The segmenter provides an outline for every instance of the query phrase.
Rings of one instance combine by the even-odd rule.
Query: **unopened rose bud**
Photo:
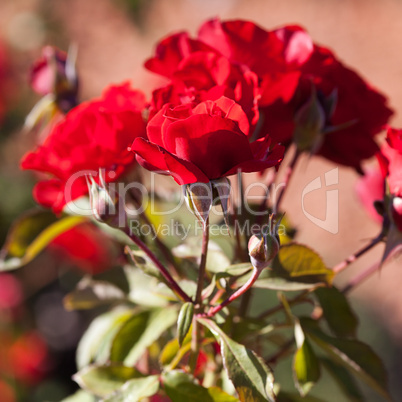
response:
[[[325,112],[317,96],[315,88],[314,87],[310,98],[304,105],[303,104],[296,114],[294,119],[295,123],[294,140],[299,151],[306,151],[313,152],[320,146],[323,139],[323,132],[326,120]]]
[[[95,219],[108,225],[114,227],[118,227],[125,222],[126,216],[126,211],[120,209],[119,197],[112,197],[107,188],[102,176],[100,174],[100,184],[96,183],[92,176],[88,176],[87,180],[89,191],[91,208]]]
[[[271,215],[269,219],[268,228],[268,233],[262,233],[262,237],[260,238],[254,235],[250,239],[248,245],[250,260],[253,266],[257,269],[261,270],[267,268],[278,253],[280,245],[279,235],[276,233],[280,223],[280,219],[274,227],[273,222],[273,216]]]
[[[212,207],[213,199],[213,192],[211,182],[206,183],[194,183],[183,185],[183,189],[184,197],[188,207],[196,216],[203,225],[205,227],[207,221]]]

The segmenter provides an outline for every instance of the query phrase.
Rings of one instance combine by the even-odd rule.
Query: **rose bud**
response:
[[[282,218],[278,220],[275,226],[273,226],[273,215],[269,216],[268,228],[268,232],[262,233],[262,237],[260,238],[254,235],[250,238],[248,245],[250,260],[254,268],[261,270],[267,268],[278,252],[280,247],[280,241],[279,236],[277,232],[279,226]]]
[[[319,148],[323,139],[323,132],[325,125],[325,112],[317,97],[315,88],[313,86],[313,90],[309,100],[298,110],[294,118],[295,122],[294,140],[299,151],[309,151],[311,152]]]
[[[125,210],[120,207],[124,204],[118,195],[113,197],[106,187],[106,183],[100,170],[99,179],[99,185],[91,175],[87,176],[87,182],[89,191],[91,208],[95,219],[108,225],[114,227],[120,227],[126,223],[126,218],[127,218]]]

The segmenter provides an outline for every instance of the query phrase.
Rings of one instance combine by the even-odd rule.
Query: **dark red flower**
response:
[[[172,175],[176,182],[182,185],[198,182],[206,182],[233,174],[240,170],[244,172],[253,172],[274,166],[280,163],[283,153],[282,147],[271,148],[271,138],[265,137],[251,144],[246,134],[248,127],[248,120],[240,106],[230,99],[223,97],[215,101],[205,101],[195,106],[190,104],[174,107],[168,104],[150,121],[147,127],[148,139],[139,138],[134,141],[132,148],[137,154],[137,160],[141,165],[150,170]]]
[[[58,236],[51,242],[50,246],[52,250],[56,251],[58,255],[84,272],[94,275],[102,272],[114,266],[117,253],[117,248],[113,241],[103,233],[100,229],[90,222],[76,226]]]
[[[150,111],[151,117],[167,103],[178,105],[191,102],[196,103],[208,100],[216,100],[223,96],[235,100],[244,110],[251,125],[255,125],[258,120],[258,107],[257,102],[260,96],[260,91],[256,74],[248,69],[244,70],[238,65],[233,64],[225,57],[221,55],[208,46],[196,40],[190,39],[186,33],[179,33],[171,36],[163,40],[157,47],[156,56],[145,63],[146,68],[168,77],[172,80],[167,86],[157,89],[153,93]]]
[[[190,38],[187,32],[181,32],[168,36],[158,43],[155,52],[155,57],[148,59],[144,64],[147,69],[153,72],[169,78],[171,78],[176,71],[179,64],[182,60],[194,52],[201,51],[211,51],[212,49],[207,45],[199,41]]]
[[[372,136],[378,133],[393,113],[386,105],[386,98],[368,84],[355,72],[342,64],[329,49],[314,44],[308,34],[302,28],[295,26],[288,26],[272,31],[267,31],[248,21],[233,21],[221,22],[216,19],[203,24],[199,32],[199,39],[214,48],[231,61],[245,65],[259,76],[262,93],[259,103],[260,109],[262,134],[269,133],[275,141],[288,144],[292,141],[295,130],[295,118],[300,109],[310,101],[313,89],[316,93],[319,107],[324,117],[323,128],[313,135],[311,150],[335,162],[354,167],[361,172],[360,161],[372,156],[379,150]]]
[[[96,177],[100,169],[105,169],[104,176],[106,182],[114,181],[132,167],[134,155],[126,149],[135,138],[145,136],[145,123],[142,116],[142,112],[145,106],[145,98],[141,92],[131,89],[129,83],[108,88],[103,94],[101,98],[84,103],[71,110],[59,124],[55,126],[43,145],[38,146],[36,150],[25,155],[22,160],[21,165],[23,169],[30,169],[50,174],[52,178],[40,181],[34,188],[34,197],[38,203],[51,208],[56,212],[60,212],[67,203],[88,193],[85,173],[90,173]]]

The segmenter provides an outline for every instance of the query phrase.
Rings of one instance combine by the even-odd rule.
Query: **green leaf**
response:
[[[295,243],[290,243],[281,247],[273,262],[272,268],[277,275],[287,278],[297,278],[297,282],[317,283],[321,282],[322,283],[331,284],[334,276],[333,271],[327,268],[321,258],[317,253],[306,246]]]
[[[321,358],[320,360],[324,366],[334,379],[343,391],[350,401],[355,402],[360,402],[364,401],[363,397],[357,385],[355,380],[347,370],[342,366],[329,359],[325,358]]]
[[[271,270],[266,269],[262,274],[258,280],[254,283],[253,287],[257,288],[274,290],[279,291],[298,291],[314,289],[323,286],[323,283],[313,281],[313,283],[300,282],[293,278],[287,278],[279,275],[275,272]]]
[[[162,309],[155,309],[148,311],[144,311],[135,315],[129,320],[123,324],[117,333],[113,341],[110,354],[111,361],[118,362],[124,362],[125,365],[130,366],[134,365],[142,355],[148,346],[149,346],[159,338],[159,336],[176,322],[178,313],[176,307],[170,307]]]
[[[180,346],[182,345],[183,341],[187,334],[191,326],[194,314],[194,304],[190,302],[189,302],[182,304],[178,318],[177,326],[178,328],[177,332],[178,334],[178,341]]]
[[[229,338],[212,320],[201,318],[198,320],[211,331],[220,344],[225,369],[237,392],[241,401],[251,402],[270,401],[274,401],[275,397],[273,393],[273,378],[271,370],[265,364],[255,353]]]
[[[78,391],[72,395],[69,396],[62,400],[61,402],[95,402],[96,400],[94,396],[83,390],[80,390]]]
[[[0,261],[0,271],[5,271],[19,268],[33,260],[48,244],[58,236],[71,228],[87,221],[87,218],[76,216],[67,216],[59,219],[49,211],[35,210],[26,214],[16,221],[10,230],[5,244],[2,250],[2,257]]]
[[[138,249],[137,246],[126,246],[125,251],[131,258],[134,264],[139,268],[146,274],[156,278],[160,281],[166,281],[162,275],[159,270],[156,266],[147,255],[143,251]]]
[[[236,402],[238,399],[226,393],[218,387],[205,388],[198,384],[192,376],[183,372],[177,371],[170,371],[163,374],[162,379],[164,388],[167,394],[172,401],[177,402]]]
[[[129,299],[138,305],[149,307],[162,307],[167,305],[168,303],[167,297],[162,297],[157,291],[161,285],[156,279],[149,276],[136,267],[126,266],[124,269],[129,285]]]
[[[103,397],[112,393],[118,389],[129,380],[135,378],[142,377],[142,374],[137,369],[120,365],[100,366],[92,365],[81,370],[73,376],[74,381],[76,381],[80,387],[98,396]]]
[[[293,371],[296,388],[297,388],[301,396],[305,396],[319,379],[320,377],[320,367],[319,362],[308,340],[306,339],[299,322],[295,321],[295,337],[298,348],[295,354],[293,362]]]
[[[118,390],[112,395],[103,400],[102,402],[135,402],[143,400],[143,398],[146,398],[156,394],[158,392],[160,383],[159,379],[159,375],[152,375],[147,377],[129,380]]]
[[[304,332],[319,346],[328,353],[331,358],[352,372],[356,374],[371,387],[388,400],[391,400],[387,389],[387,377],[385,369],[381,360],[369,346],[357,340],[341,339],[334,338],[323,333],[319,328],[316,322],[307,318],[301,318],[300,321]]]
[[[94,319],[91,323],[81,339],[78,346],[76,359],[78,370],[93,362],[102,364],[107,362],[109,358],[111,344],[114,337],[124,323],[133,315],[133,311],[120,308],[103,314]]]
[[[206,269],[211,272],[221,272],[226,270],[230,265],[230,261],[219,245],[213,241],[209,241],[206,265]],[[175,247],[172,251],[173,255],[179,258],[198,259],[201,253],[201,240],[197,237],[191,237],[186,239],[186,241],[180,245]]]
[[[118,301],[125,301],[125,294],[120,288],[106,281],[93,280],[87,277],[80,281],[74,291],[65,296],[64,301],[64,307],[68,310],[90,309],[100,305],[112,303]]]
[[[344,294],[334,287],[327,288],[319,288],[314,291],[322,308],[324,317],[333,333],[339,337],[354,337],[356,334],[358,324],[358,320],[351,308]]]

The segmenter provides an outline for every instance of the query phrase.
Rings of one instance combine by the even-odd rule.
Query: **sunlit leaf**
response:
[[[304,397],[311,389],[320,377],[320,367],[319,362],[309,342],[306,338],[298,321],[295,322],[295,335],[296,343],[298,348],[293,359],[293,371],[295,383],[300,394]]]
[[[203,317],[198,320],[212,332],[220,344],[224,365],[230,379],[235,387],[241,401],[247,402],[274,401],[275,397],[273,393],[273,378],[271,370],[265,364],[255,353],[244,346],[232,340],[212,321]]]
[[[69,396],[62,400],[61,402],[95,402],[96,400],[96,398],[94,396],[83,390],[80,390],[78,391],[72,395]]]
[[[315,343],[328,353],[331,358],[351,371],[356,374],[371,387],[388,400],[390,399],[387,388],[387,375],[383,364],[381,360],[374,352],[371,347],[357,340],[339,339],[329,336],[322,332],[318,327],[315,321],[303,317],[300,321],[304,331]]]
[[[323,314],[330,328],[334,334],[340,337],[355,337],[358,324],[358,320],[351,308],[344,294],[334,287],[329,287],[327,288],[319,288],[314,291],[323,310]]]
[[[125,294],[120,288],[106,281],[99,281],[88,278],[84,278],[77,286],[75,290],[68,294],[64,299],[64,306],[67,310],[90,309],[101,305],[125,300]]]
[[[113,394],[102,400],[102,402],[135,402],[140,401],[157,393],[158,392],[160,383],[158,375],[152,375],[147,377],[134,379],[128,381],[118,390]]]
[[[291,243],[281,247],[273,262],[272,268],[276,274],[283,277],[294,278],[299,282],[316,283],[321,282],[331,284],[334,276],[332,270],[327,268],[321,258],[317,253],[306,246],[295,243]]]
[[[191,326],[194,314],[194,304],[190,302],[188,302],[183,304],[180,310],[177,323],[177,334],[179,345],[182,345],[183,341],[187,334]]]
[[[16,269],[30,262],[42,251],[48,246],[51,241],[61,234],[78,225],[88,220],[86,218],[78,216],[67,216],[59,219],[51,212],[39,210],[35,210],[26,214],[16,221],[10,230],[5,244],[1,252],[0,271],[4,271]]]
[[[92,365],[94,366],[89,366],[81,370],[72,377],[80,386],[82,388],[98,396],[103,397],[112,393],[118,389],[129,380],[135,378],[142,377],[142,374],[136,369],[132,367],[128,367],[121,365],[100,366]]]
[[[167,308],[144,311],[133,316],[121,326],[113,340],[110,356],[111,361],[118,362],[122,362],[128,366],[134,365],[142,355],[148,346],[149,346],[159,338],[159,336],[176,322],[178,314],[177,308],[173,306]]]
[[[171,400],[175,402],[187,402],[191,401],[198,402],[236,402],[238,399],[228,394],[219,388],[215,387],[206,388],[199,385],[191,375],[178,371],[170,371],[163,374],[162,379],[165,391]]]

